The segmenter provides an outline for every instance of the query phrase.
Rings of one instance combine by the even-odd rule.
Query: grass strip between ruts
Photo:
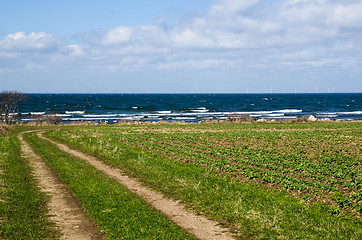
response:
[[[48,217],[46,207],[46,195],[40,191],[36,186],[36,182],[33,177],[31,169],[25,159],[20,156],[20,145],[15,131],[11,131],[6,135],[0,135],[0,167],[1,171],[0,178],[0,238],[9,239],[51,239],[58,238],[59,234],[55,229],[55,225],[48,221]]]
[[[273,239],[277,238],[298,239],[359,239],[361,235],[361,221],[347,217],[339,217],[332,214],[321,204],[306,206],[297,199],[289,196],[284,191],[270,190],[257,184],[243,183],[238,182],[223,174],[216,174],[213,170],[179,162],[121,143],[111,135],[113,127],[101,126],[84,127],[48,132],[47,136],[81,150],[96,156],[112,166],[121,167],[130,175],[140,178],[145,184],[174,198],[183,200],[190,207],[204,213],[208,216],[237,230],[241,239]],[[104,137],[101,143],[94,135],[101,129]],[[89,130],[86,134],[84,130]]]
[[[43,156],[46,162],[59,176],[62,181],[69,187],[71,191],[105,234],[106,239],[195,239],[160,213],[149,206],[145,202],[112,179],[106,175],[98,171],[84,161],[74,157],[58,149],[53,145],[44,140],[39,138],[33,134],[26,134],[25,138],[39,155]]]

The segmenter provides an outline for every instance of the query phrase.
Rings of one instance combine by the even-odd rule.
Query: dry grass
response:
[[[0,135],[4,135],[5,134],[8,132],[9,128],[7,125],[0,125]]]

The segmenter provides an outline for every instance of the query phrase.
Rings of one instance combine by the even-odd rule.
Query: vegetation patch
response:
[[[48,132],[47,136],[99,157],[109,164],[124,169],[128,174],[139,178],[146,184],[176,199],[182,200],[190,207],[234,229],[242,239],[251,238],[259,239],[263,238],[312,239],[322,238],[335,239],[358,239],[362,237],[362,226],[360,217],[361,195],[361,123],[347,123],[327,122],[325,123],[277,123],[259,124],[253,123],[239,124],[233,123],[211,124],[162,125],[84,126]]]
[[[32,175],[32,172],[26,160],[21,157],[19,143],[16,137],[16,133],[13,131],[6,135],[0,135],[0,223],[0,238],[9,239],[49,239],[58,238],[59,234],[55,229],[55,225],[49,222],[46,207],[46,197],[44,193],[40,192]]]
[[[74,157],[60,150],[48,142],[35,136],[35,134],[26,134],[25,138],[39,155],[43,156],[47,164],[58,174],[60,179],[69,187],[71,191],[91,216],[105,235],[107,239],[195,239],[182,229],[169,220],[159,212],[153,209],[142,200],[112,179],[106,175],[98,171],[84,161]]]
[[[4,135],[5,134],[8,132],[9,128],[7,125],[0,125],[0,135]]]

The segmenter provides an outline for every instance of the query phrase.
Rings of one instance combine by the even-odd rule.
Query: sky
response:
[[[153,0],[79,0],[75,1],[65,0],[0,0],[0,90],[14,90],[29,93],[269,93],[362,92],[362,0],[179,0],[175,1]]]

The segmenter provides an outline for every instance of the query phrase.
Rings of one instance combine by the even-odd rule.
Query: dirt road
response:
[[[62,234],[61,239],[73,240],[103,239],[103,238],[97,229],[95,225],[82,210],[81,207],[77,201],[72,195],[67,188],[51,170],[46,164],[43,159],[34,152],[29,145],[23,138],[23,132],[18,135],[21,145],[22,157],[27,158],[33,170],[41,191],[45,192],[49,197],[47,206],[51,221],[54,221]]]
[[[56,142],[50,139],[44,137],[38,132],[38,136],[56,145],[59,149],[79,158],[82,159],[100,171],[114,179],[150,204],[154,208],[160,211],[171,220],[184,229],[195,236],[199,239],[216,240],[225,240],[234,239],[228,229],[219,227],[217,222],[209,220],[203,216],[197,215],[189,211],[181,204],[173,200],[166,198],[163,194],[154,191],[143,185],[135,179],[129,177],[123,174],[121,170],[117,168],[112,168],[94,157],[83,153],[79,151],[71,149],[67,146]]]

